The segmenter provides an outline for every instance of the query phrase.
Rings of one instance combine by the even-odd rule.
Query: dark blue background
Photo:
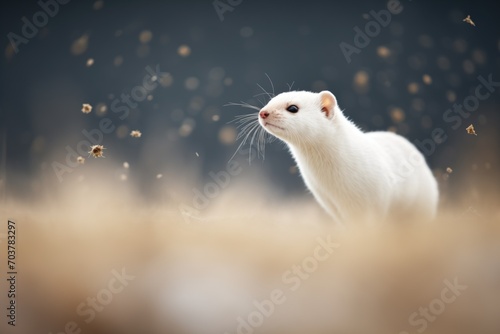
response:
[[[270,90],[266,73],[272,78],[277,93],[288,89],[287,84],[294,82],[294,89],[312,90],[329,89],[337,96],[340,105],[349,117],[366,130],[385,130],[392,127],[412,140],[429,138],[432,128],[443,126],[450,138],[428,159],[432,167],[442,169],[464,159],[461,153],[475,147],[464,141],[464,130],[454,131],[442,119],[443,113],[454,104],[447,100],[447,92],[454,92],[459,103],[474,90],[478,76],[491,74],[499,81],[500,22],[497,1],[402,1],[404,9],[348,64],[339,47],[340,42],[353,43],[355,25],[364,28],[367,12],[385,8],[386,1],[244,1],[220,21],[211,1],[105,1],[102,9],[94,10],[92,1],[73,1],[59,7],[59,12],[27,45],[21,45],[19,54],[9,54],[7,34],[12,32],[20,34],[23,16],[30,17],[41,8],[33,1],[3,2],[1,6],[0,109],[0,131],[8,143],[2,167],[28,177],[39,172],[50,152],[64,162],[65,145],[75,146],[82,137],[81,130],[98,127],[99,116],[83,117],[79,111],[82,103],[110,103],[110,94],[117,96],[142,82],[146,66],[160,65],[161,71],[170,72],[174,80],[172,87],[155,89],[153,101],[144,101],[123,121],[108,112],[115,123],[143,130],[143,138],[156,137],[165,138],[165,147],[142,163],[144,189],[147,193],[149,176],[165,156],[183,163],[195,158],[192,152],[200,152],[204,178],[210,170],[221,170],[238,145],[223,145],[218,138],[218,131],[235,116],[249,111],[223,105],[229,102],[248,101],[259,104],[252,96],[260,92],[257,83]],[[293,161],[281,144],[273,143],[267,147],[266,160],[256,162],[285,191],[303,191],[302,180],[288,171]],[[479,148],[494,155],[498,139],[496,132],[500,95],[496,92],[463,124],[474,123],[483,136],[489,135],[488,146]],[[138,141],[107,134],[106,145],[114,149],[107,153],[131,162],[140,159],[146,140]],[[210,94],[210,71],[220,67],[233,83],[216,94]],[[197,124],[189,137],[168,136],[181,126],[183,118],[192,118]],[[352,80],[359,71],[369,73],[370,87],[364,92],[355,91]],[[71,43],[86,33],[89,37],[88,49],[81,56],[70,53]],[[476,63],[473,73],[464,72],[463,62],[472,59],[475,51],[487,57],[484,63]],[[154,36],[141,56],[137,51],[141,44],[138,37],[142,30],[150,30]],[[390,118],[390,107],[399,107],[406,113],[404,122],[396,125]],[[198,77],[201,86],[195,91],[185,89],[183,82],[188,77]],[[378,46],[386,46],[394,53],[388,60],[377,56]],[[192,97],[203,98],[203,108],[198,111],[189,108]],[[181,44],[190,45],[191,55],[184,58],[176,53]],[[203,115],[208,110],[220,113],[220,121],[213,122]],[[410,82],[419,82],[420,92],[411,95],[406,88]],[[449,69],[438,68],[437,60],[442,55],[450,61]],[[414,98],[426,102],[422,110],[413,110]],[[469,13],[478,26],[473,27],[461,21]],[[242,27],[249,27],[254,31],[251,37],[241,37]],[[434,81],[428,86],[422,83],[422,74],[429,74]],[[182,119],[172,119],[173,110],[183,110]],[[122,66],[112,65],[116,55],[124,58]],[[88,58],[95,58],[95,64],[89,68],[84,65]],[[465,50],[458,53],[456,45],[464,42]],[[421,44],[422,38],[432,42],[428,48]],[[490,162],[496,169],[497,152]],[[18,184],[9,183],[13,192]],[[38,137],[37,149],[32,148]]]

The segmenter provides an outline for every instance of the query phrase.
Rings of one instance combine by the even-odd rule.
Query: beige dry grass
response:
[[[14,219],[18,225],[19,311],[17,331],[25,333],[62,332],[67,322],[75,321],[84,333],[237,333],[237,316],[247,317],[255,308],[252,303],[269,297],[272,290],[278,288],[284,291],[286,298],[254,333],[372,333],[416,333],[420,327],[409,325],[408,316],[440,296],[445,279],[455,279],[469,287],[433,321],[428,323],[427,333],[498,333],[500,329],[499,305],[500,295],[500,217],[493,206],[479,216],[473,211],[445,210],[434,224],[409,226],[404,223],[367,228],[358,226],[344,230],[336,229],[311,199],[300,199],[281,202],[258,202],[259,193],[236,188],[219,197],[202,217],[187,223],[176,206],[153,206],[136,197],[131,186],[119,191],[111,184],[98,180],[78,186],[68,183],[57,197],[45,198],[29,205],[11,201],[2,214]],[[106,287],[113,269],[119,270],[124,267],[136,279],[120,293],[113,296],[113,301],[88,324],[76,312],[77,305]],[[293,291],[282,279],[283,273],[313,254],[318,238],[332,235],[341,246]],[[240,194],[236,201],[232,192]],[[3,246],[1,258],[6,258]]]

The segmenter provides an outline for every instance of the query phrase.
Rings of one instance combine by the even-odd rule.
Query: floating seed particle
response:
[[[89,58],[86,63],[87,68],[88,67],[90,67],[94,64],[94,60],[93,58]]]
[[[93,145],[92,147],[91,145],[91,149],[88,153],[96,158],[100,157],[104,157],[103,154],[103,150],[105,149],[103,145]]]
[[[92,110],[92,106],[90,104],[86,104],[86,103],[82,105],[82,107],[81,111],[86,114],[90,113]]]
[[[130,136],[134,137],[135,138],[140,138],[142,134],[141,132],[137,130],[133,130],[132,132],[131,130]]]
[[[453,172],[452,168],[448,167],[447,166],[446,171],[449,175],[450,174]]]
[[[463,18],[463,22],[465,22],[473,26],[476,26],[474,22],[471,19],[470,15],[466,15],[468,16],[464,19]]]
[[[124,162],[123,165],[124,168],[127,169],[129,168],[129,163],[128,162]]]
[[[195,152],[196,156],[199,157],[199,153],[197,152]]]
[[[160,179],[164,176],[161,174],[157,174],[156,177],[158,179]]]
[[[80,164],[84,164],[85,162],[85,158],[81,157],[80,155],[78,158],[77,156],[77,162]]]
[[[476,132],[475,131],[474,127],[471,123],[466,129],[466,130],[468,134],[472,134],[477,136]]]

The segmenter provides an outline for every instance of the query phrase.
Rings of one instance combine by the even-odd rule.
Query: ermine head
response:
[[[279,94],[270,100],[267,105],[260,110],[258,118],[260,124],[266,131],[288,143],[294,143],[303,142],[319,136],[325,131],[335,131],[334,123],[340,113],[335,96],[330,91],[324,91],[317,93],[302,91],[292,91]]]

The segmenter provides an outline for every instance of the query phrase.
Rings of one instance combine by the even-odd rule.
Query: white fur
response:
[[[273,98],[262,110],[270,114],[264,119],[259,116],[259,121],[266,131],[286,142],[299,168],[306,185],[323,208],[339,223],[355,220],[366,221],[415,218],[423,220],[432,220],[436,213],[438,201],[438,190],[437,183],[422,154],[405,138],[390,132],[372,132],[364,133],[343,115],[333,94],[327,91],[316,93],[304,91],[293,91],[280,94]],[[291,113],[285,109],[291,105],[299,106],[298,113]]]

